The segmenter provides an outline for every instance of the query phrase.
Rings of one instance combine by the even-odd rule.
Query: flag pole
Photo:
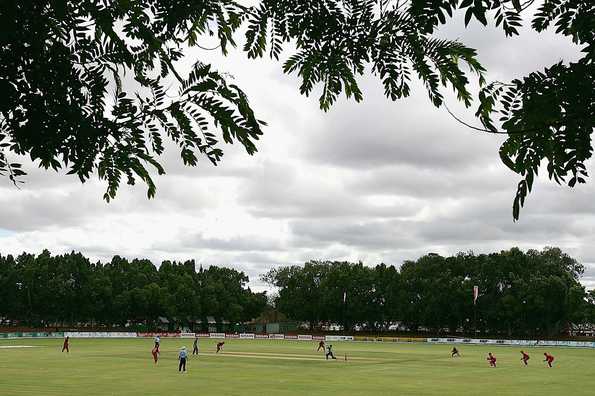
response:
[[[476,313],[476,305],[475,302],[473,308],[474,314],[474,318],[473,333],[473,337],[471,338],[475,338],[477,333]]]
[[[479,294],[479,288],[476,284],[473,288],[473,309],[474,317],[473,324],[473,328],[474,334],[473,332],[473,337],[474,339],[477,335],[477,330],[476,313],[477,309],[476,308],[476,304]]]
[[[345,312],[346,294],[346,290],[344,290],[343,297],[342,312],[343,330],[343,334],[345,335],[347,334],[346,329],[345,316]]]

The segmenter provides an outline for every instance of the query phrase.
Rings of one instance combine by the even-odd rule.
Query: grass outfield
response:
[[[303,341],[226,340],[223,354],[214,355],[216,340],[200,339],[201,354],[199,358],[190,356],[187,374],[177,374],[177,351],[183,344],[191,350],[192,340],[164,339],[159,364],[154,366],[151,355],[152,339],[71,339],[71,354],[60,353],[62,340],[56,339],[34,339],[0,340],[0,395],[229,395],[488,395],[593,395],[595,391],[595,350],[548,348],[556,359],[554,369],[548,369],[542,361],[545,348],[525,348],[531,356],[529,367],[523,367],[520,361],[519,347],[460,346],[461,358],[450,358],[449,345],[332,342],[338,361],[325,361],[322,352],[316,352],[316,343]],[[498,359],[498,369],[489,368],[484,357],[491,350]],[[33,346],[33,348],[5,348],[10,346]]]

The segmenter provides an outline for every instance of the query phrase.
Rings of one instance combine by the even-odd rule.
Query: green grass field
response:
[[[190,357],[186,375],[177,372],[177,350],[184,345],[191,349],[192,340],[162,339],[162,353],[157,367],[152,363],[151,353],[152,339],[72,339],[70,354],[61,353],[61,340],[53,339],[0,340],[0,395],[7,395],[252,395],[544,395],[595,395],[595,350],[552,348],[548,349],[556,358],[555,367],[549,370],[542,361],[544,348],[528,348],[531,358],[529,367],[521,367],[519,347],[460,346],[461,358],[450,358],[449,345],[333,342],[338,361],[325,361],[322,352],[316,352],[316,343],[303,341],[227,340],[223,354],[214,355],[215,340],[201,339],[199,357]],[[489,368],[484,357],[491,350],[498,359],[498,369]],[[25,345],[34,348],[5,348]]]

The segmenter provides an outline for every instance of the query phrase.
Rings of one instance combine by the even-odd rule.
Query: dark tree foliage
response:
[[[132,185],[138,177],[147,184],[149,198],[156,194],[150,168],[160,174],[166,172],[156,159],[164,150],[164,139],[169,139],[179,146],[182,161],[187,165],[195,166],[202,154],[215,165],[222,157],[217,132],[225,142],[239,141],[251,155],[256,150],[254,142],[261,134],[262,122],[256,119],[242,90],[209,65],[196,61],[190,72],[182,78],[174,64],[183,58],[183,49],[196,43],[197,36],[215,33],[225,54],[229,45],[234,45],[232,34],[239,26],[247,10],[232,1],[180,1],[44,0],[7,1],[2,3],[0,22],[3,30],[0,36],[0,86],[1,98],[0,172],[7,173],[12,180],[23,174],[20,164],[9,162],[8,153],[27,154],[45,168],[68,168],[68,173],[77,175],[84,183],[95,172],[108,183],[105,200],[113,199],[123,178]],[[173,99],[166,92],[176,79],[180,89]]]
[[[285,61],[283,68],[286,73],[297,72],[301,79],[300,92],[308,96],[318,85],[321,89],[320,107],[326,111],[342,92],[358,101],[362,100],[362,94],[358,86],[357,77],[363,75],[367,66],[371,66],[372,73],[378,76],[384,84],[386,96],[394,100],[408,96],[410,92],[409,82],[414,76],[419,78],[425,83],[431,102],[437,106],[443,102],[440,86],[449,86],[453,88],[461,101],[470,106],[471,95],[467,89],[468,79],[461,69],[462,65],[468,66],[470,70],[481,75],[483,69],[477,60],[475,51],[456,41],[442,40],[430,36],[431,30],[424,28],[415,15],[416,2],[411,3],[411,8],[404,9],[393,2],[369,0],[334,1],[262,0],[260,5],[251,10],[246,34],[247,42],[244,48],[249,57],[262,57],[268,51],[271,57],[278,58],[284,43],[296,43],[296,52]]]
[[[181,323],[210,316],[235,322],[243,322],[258,317],[263,311],[267,303],[266,293],[254,293],[247,287],[248,277],[242,272],[227,268],[212,266],[207,269],[195,270],[195,261],[177,262],[164,261],[158,269],[148,260],[129,260],[116,256],[108,263],[92,263],[80,253],[52,256],[47,250],[39,255],[23,254],[17,257],[0,255],[0,317],[35,324],[66,324],[89,323],[109,325],[123,325],[130,321],[153,326],[159,317],[177,318]]]
[[[495,117],[509,137],[500,148],[500,156],[505,165],[524,178],[519,182],[513,206],[513,217],[518,220],[520,211],[544,160],[547,164],[548,177],[559,184],[564,183],[573,188],[577,183],[585,183],[588,174],[585,163],[592,155],[591,135],[595,126],[595,2],[574,0],[544,0],[538,7],[530,26],[539,33],[553,27],[558,34],[566,36],[582,48],[583,57],[577,61],[566,64],[561,62],[508,83],[496,82],[486,85],[479,94],[480,104],[477,114],[485,127],[491,131],[497,131]],[[520,1],[513,1],[517,13],[521,8]],[[525,4],[530,5],[534,1],[529,1]]]
[[[499,253],[477,255],[465,252],[448,258],[431,253],[414,261],[406,261],[399,269],[382,264],[375,267],[366,267],[359,263],[312,261],[302,267],[296,266],[273,269],[262,278],[280,289],[275,301],[278,309],[290,318],[308,322],[314,328],[326,323],[341,323],[345,329],[352,329],[356,326],[370,330],[387,330],[391,324],[399,322],[415,332],[425,328],[433,332],[471,332],[475,329],[485,334],[537,336],[556,335],[566,329],[569,323],[583,323],[592,320],[595,307],[594,292],[586,292],[579,280],[584,270],[582,265],[556,248],[547,248],[542,251],[530,250],[525,253],[515,248]],[[475,308],[473,303],[472,290],[475,285],[479,286],[480,294]]]
[[[499,151],[505,164],[522,177],[512,211],[516,220],[543,159],[547,162],[549,177],[572,187],[586,179],[585,161],[590,158],[594,116],[594,3],[590,0],[543,0],[533,15],[532,28],[540,32],[551,26],[583,48],[583,58],[573,64],[560,63],[507,83],[485,83],[483,66],[478,62],[475,50],[461,43],[435,37],[435,31],[458,11],[465,13],[465,24],[474,19],[486,26],[491,19],[508,36],[516,35],[526,11],[535,1],[505,0],[261,0],[251,8],[229,0],[181,0],[174,2],[151,0],[6,0],[0,10],[0,93],[0,171],[17,183],[24,174],[20,164],[10,159],[10,153],[27,154],[44,168],[66,168],[85,182],[95,172],[109,184],[104,198],[112,199],[123,179],[133,185],[138,178],[147,183],[149,197],[156,193],[151,174],[166,172],[158,161],[167,139],[178,145],[183,162],[194,167],[203,155],[216,165],[221,159],[220,139],[227,143],[238,141],[252,154],[264,123],[256,118],[243,92],[212,66],[192,58],[193,69],[185,74],[175,68],[190,46],[198,46],[203,37],[216,35],[222,53],[235,45],[234,36],[245,25],[245,52],[249,58],[268,56],[275,59],[285,56],[283,70],[301,77],[300,92],[307,95],[319,90],[320,107],[327,111],[341,93],[360,102],[362,95],[357,78],[370,71],[383,82],[386,96],[392,100],[409,96],[412,78],[423,80],[432,105],[443,106],[443,87],[450,87],[467,107],[473,103],[466,68],[482,83],[477,114],[487,131],[508,133],[509,138]],[[167,92],[174,81],[180,89],[172,98]]]

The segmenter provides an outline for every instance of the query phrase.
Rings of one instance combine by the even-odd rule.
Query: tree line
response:
[[[410,331],[426,330],[436,333],[474,333],[528,336],[560,334],[571,323],[595,323],[595,290],[588,291],[578,282],[584,271],[584,266],[557,248],[524,251],[515,248],[498,253],[486,254],[461,253],[450,257],[428,254],[413,261],[407,261],[400,267],[382,264],[370,268],[360,263],[328,261],[311,261],[302,266],[289,266],[272,269],[262,279],[279,289],[274,303],[280,311],[294,319],[307,322],[315,329],[327,324],[340,323],[346,331],[360,329],[376,331],[393,329],[396,324]],[[473,287],[478,286],[479,294],[474,304]]]
[[[278,267],[263,275],[262,279],[277,290],[271,298],[265,293],[254,293],[247,285],[250,278],[235,269],[214,266],[204,269],[192,260],[183,262],[163,261],[158,268],[147,259],[128,259],[115,255],[110,262],[92,262],[79,252],[52,256],[47,250],[38,255],[28,254],[0,256],[0,317],[35,326],[78,326],[82,324],[117,326],[132,324],[154,328],[161,316],[183,325],[212,316],[219,321],[247,322],[273,309],[291,320],[309,324],[310,330],[319,331],[326,325],[340,324],[346,332],[357,330],[380,331],[394,330],[395,326],[412,332],[425,331],[436,333],[471,333],[526,336],[555,335],[565,330],[570,323],[595,323],[595,290],[588,291],[578,282],[584,271],[583,265],[557,248],[524,251],[514,249],[490,254],[460,253],[449,258],[431,253],[414,260],[406,261],[399,267],[383,264],[369,267],[360,262],[310,261],[301,266]],[[478,297],[474,304],[473,287],[478,286]]]
[[[151,261],[144,259],[129,260],[116,255],[108,263],[92,262],[79,252],[53,256],[47,250],[38,255],[24,253],[16,257],[0,255],[0,316],[27,324],[39,326],[75,326],[81,323],[113,326],[142,323],[151,328],[156,324],[159,317],[175,318],[178,323],[184,324],[211,316],[220,321],[224,319],[233,323],[248,321],[258,316],[264,309],[267,303],[266,293],[253,293],[247,285],[249,279],[245,274],[234,269],[214,266],[204,269],[200,266],[197,271],[194,260],[182,262],[163,261],[158,269]]]

